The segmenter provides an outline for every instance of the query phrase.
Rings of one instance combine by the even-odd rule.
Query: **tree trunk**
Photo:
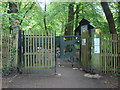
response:
[[[101,2],[101,5],[105,14],[107,20],[109,25],[109,30],[111,34],[116,34],[117,33],[115,28],[115,24],[112,13],[111,12],[107,2]]]
[[[118,32],[120,32],[120,0],[118,3]]]
[[[17,5],[15,2],[8,2],[9,4],[9,8],[8,13],[17,13],[18,12]],[[12,31],[12,24],[15,19],[16,21],[16,17],[13,15],[12,14],[12,18],[9,18],[10,24],[10,34]]]
[[[118,32],[120,32],[120,0],[118,3]],[[120,67],[120,55],[119,57],[120,54],[120,50],[119,52],[120,48],[120,42],[118,40],[118,42],[117,46],[118,52],[118,67]],[[118,39],[119,40],[120,40],[120,35],[118,35]],[[120,71],[120,69],[117,70]],[[119,73],[120,75],[120,72]]]
[[[75,27],[76,29],[78,25],[78,21],[79,15],[78,16],[79,13],[79,9],[80,5],[78,4],[76,7],[76,18]]]
[[[46,22],[46,0],[45,0],[45,4],[44,13],[44,27],[47,35],[48,35]]]
[[[118,26],[120,30],[120,0],[118,3],[118,11],[119,9],[118,14]]]
[[[9,2],[9,9],[8,13],[17,13],[18,12],[17,5],[15,2]]]
[[[66,35],[73,35],[73,31],[74,23],[74,4],[72,3],[70,3],[68,7],[68,24],[66,25],[65,34]]]

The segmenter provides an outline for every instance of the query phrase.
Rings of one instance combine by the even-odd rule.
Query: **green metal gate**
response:
[[[79,45],[80,41],[80,36],[69,36],[65,35],[67,36],[60,36],[56,37],[56,44],[57,42],[56,46],[60,48],[60,57],[59,55],[60,61],[59,60],[60,64],[73,64],[71,65],[75,64],[79,64],[80,60],[80,58],[79,54],[77,55],[76,53],[79,53],[80,49],[79,51],[80,47],[80,43]],[[76,47],[77,46],[79,47],[78,51]]]
[[[23,38],[18,39],[22,42],[19,43],[24,44],[19,47],[21,51],[19,52],[19,56],[22,56],[21,60],[18,61],[20,61],[19,63],[23,66],[19,68],[21,68],[23,72],[28,72],[28,73],[36,71],[38,72],[42,70],[49,70],[51,69],[56,71],[56,67],[55,52],[55,32],[49,32],[48,36],[45,32],[36,31],[32,32],[28,31],[24,31],[23,33],[22,31],[20,35],[19,33],[19,35],[24,38],[22,39]],[[22,46],[24,47],[20,47]]]

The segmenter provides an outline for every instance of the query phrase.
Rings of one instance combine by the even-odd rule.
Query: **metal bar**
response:
[[[35,47],[36,51],[35,52],[37,53],[35,57],[35,61],[36,59],[35,64],[36,69],[39,63],[38,58],[37,46],[38,48],[38,37],[37,37],[36,38],[36,49]],[[39,32],[38,31],[38,33],[39,33]],[[37,36],[37,33],[36,35]]]
[[[44,41],[43,35],[43,31],[42,34],[42,67],[44,67],[44,54],[43,56],[44,52],[44,43],[43,39]]]
[[[109,45],[108,40],[109,36],[106,40],[106,72],[107,74],[109,70],[107,69],[109,69],[108,62],[109,62],[108,57],[108,43]]]
[[[48,35],[48,69],[50,66],[50,61],[49,63],[50,59],[50,47],[49,49],[50,45],[50,35]],[[49,32],[48,31],[48,33],[49,33]]]
[[[44,36],[46,36],[45,39],[45,43],[44,41],[45,45],[44,43],[45,47],[44,51],[45,49],[44,57],[45,55],[45,59],[44,62],[46,68],[47,66],[47,53],[46,55],[47,51],[47,35]]]
[[[117,55],[118,57],[117,53],[118,55],[117,48],[117,42],[118,38],[117,40],[117,34],[115,34],[116,39],[115,44],[116,42],[115,46],[116,48],[115,52],[116,50],[115,55],[116,53],[115,58],[116,56],[115,61],[115,74],[117,71]]]
[[[33,55],[30,55],[30,73],[31,72],[33,71],[33,67],[32,69],[33,65]],[[33,44],[33,37],[30,36],[30,54],[33,52],[33,46],[32,48]],[[31,34],[32,34],[32,33],[31,32]]]
[[[102,37],[102,48],[103,52],[102,50],[102,71],[105,71],[105,66],[104,61],[105,63],[104,58],[106,57],[103,56],[104,54],[104,39]]]
[[[34,39],[36,38],[34,37],[32,37],[32,41],[31,50],[32,48],[31,52],[35,53],[35,45],[36,43]],[[35,66],[35,54],[33,55],[31,55],[32,66],[32,70]],[[32,34],[35,35],[34,31]]]
[[[27,39],[26,41],[26,36],[24,34],[24,37],[25,41],[24,39],[25,47],[24,57],[25,61],[24,59],[25,63],[25,65],[24,69],[28,68],[27,67],[27,62],[26,55],[27,57],[26,52],[27,54],[26,49],[26,45],[27,47],[26,43]]]
[[[105,46],[105,75],[107,73],[106,70],[107,70],[106,61],[106,44],[104,44]],[[105,39],[105,41],[106,41],[106,40]]]
[[[51,33],[51,65],[50,65],[52,68],[52,62],[53,64],[52,59],[52,48],[53,50],[52,45],[52,30]]]
[[[117,43],[116,49],[117,47],[117,52],[116,65],[117,65],[116,68],[116,74],[118,72],[118,68],[119,62],[118,63],[119,55],[119,41],[118,40],[119,40],[118,36],[119,38],[118,33],[116,37],[117,37]]]
[[[41,66],[41,49],[40,51],[41,47],[40,46],[41,42],[40,44],[41,40],[40,41],[41,37],[40,34],[38,38],[39,42],[39,49],[38,47],[39,51],[38,49],[39,55],[38,59],[39,57],[39,65],[37,66]]]
[[[113,49],[114,47],[114,53],[113,51],[114,55],[114,74],[115,72],[115,41],[113,41],[113,47],[114,45]],[[113,34],[114,39],[115,39],[115,35]]]
[[[26,37],[40,37],[38,35],[34,36],[35,35],[26,35]],[[39,35],[42,37],[47,37],[47,36],[43,34],[43,36]],[[54,37],[53,35],[52,37]],[[50,36],[51,36],[51,35],[50,34]]]
[[[112,60],[113,62],[112,58],[113,60],[112,51],[112,43],[110,40],[111,45],[110,49],[111,47],[110,53],[111,51],[110,61],[111,59],[111,69],[113,67],[113,63]],[[112,34],[110,39],[111,40],[112,40]],[[111,72],[112,74],[112,71]]]
[[[28,62],[26,63],[28,63],[27,72],[29,72],[29,69],[28,69],[30,66],[30,57],[28,53]],[[28,52],[29,54],[30,52],[30,44],[29,46],[30,42],[30,37],[28,37]],[[28,31],[28,36],[29,34],[29,29]]]
[[[56,73],[57,62],[56,59],[56,37],[55,39],[56,35],[56,31],[54,31],[54,45],[53,43],[54,47],[53,45],[54,49],[54,60],[55,64],[54,62],[55,66],[55,75]]]
[[[7,34],[6,38],[7,40],[6,39],[7,45],[7,51],[8,49],[7,53],[8,57],[7,59],[11,59],[10,55],[11,56],[10,42],[10,39],[8,31]],[[7,65],[9,68],[10,64],[9,60],[7,60],[7,61]],[[10,49],[10,54],[9,52]]]

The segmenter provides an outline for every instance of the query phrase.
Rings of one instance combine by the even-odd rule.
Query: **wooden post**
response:
[[[17,52],[18,48],[18,30],[20,30],[20,24],[19,26],[20,22],[18,20],[14,20],[16,21],[13,21],[12,25],[13,33],[12,31],[13,35],[12,39],[13,45],[14,48],[15,46],[16,50],[16,58],[15,56],[16,62],[15,63],[17,66],[18,62],[18,56],[17,58],[18,54]]]
[[[0,30],[0,70],[2,70],[2,30]]]

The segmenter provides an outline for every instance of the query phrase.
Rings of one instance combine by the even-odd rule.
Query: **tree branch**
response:
[[[79,8],[79,9],[74,11],[74,14],[82,10],[82,9],[86,8],[87,6],[91,4],[88,4],[84,6],[84,8],[81,9]],[[80,5],[80,4],[79,4]],[[80,6],[79,6],[80,7]]]
[[[29,1],[22,9],[23,10],[19,10],[22,11],[29,5]]]
[[[25,13],[22,20],[20,21],[20,25],[21,25],[26,15],[29,11],[30,10],[32,9],[35,4],[35,2],[33,2],[30,7]]]

